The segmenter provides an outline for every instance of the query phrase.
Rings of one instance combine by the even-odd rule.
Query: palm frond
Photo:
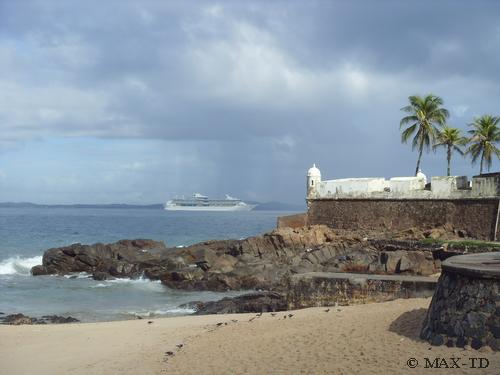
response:
[[[466,152],[472,156],[472,163],[474,164],[480,156],[488,169],[491,167],[493,154],[499,157],[500,152],[496,145],[500,140],[500,130],[498,126],[500,122],[500,117],[491,115],[482,115],[482,116],[475,118],[471,124],[468,125],[472,128],[467,132],[471,135],[468,141],[470,144]]]
[[[462,149],[455,145],[454,146],[453,144],[452,149],[458,153],[463,156],[465,155],[465,153]]]
[[[411,115],[409,116],[407,116],[401,119],[400,124],[400,129],[404,126],[408,124],[409,123],[413,122],[417,122],[419,120],[417,116]]]
[[[403,131],[402,136],[401,134],[401,139],[403,143],[406,143],[413,133],[414,133],[417,126],[417,124],[415,123]]]

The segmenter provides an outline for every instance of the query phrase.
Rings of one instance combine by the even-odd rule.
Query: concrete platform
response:
[[[492,252],[488,253],[482,253],[462,255],[449,258],[442,263],[442,267],[446,272],[457,273],[459,274],[477,278],[500,279],[500,252]]]
[[[371,274],[349,273],[342,273],[338,272],[334,273],[324,272],[311,272],[298,274],[291,276],[294,278],[300,278],[300,279],[309,277],[314,278],[346,279],[369,280],[391,281],[410,282],[417,282],[436,283],[438,279],[437,277],[422,276],[404,275],[391,275]]]

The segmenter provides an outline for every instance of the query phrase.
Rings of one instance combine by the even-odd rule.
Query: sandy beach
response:
[[[323,374],[401,374],[425,374],[436,369],[425,368],[426,359],[445,358],[449,366],[453,365],[450,357],[459,358],[460,369],[443,369],[439,372],[482,374],[499,373],[500,354],[484,350],[433,347],[417,338],[430,299],[391,300],[391,302],[341,307],[315,308],[259,316],[247,314],[198,316],[100,323],[36,326],[0,326],[0,374],[9,374],[245,374],[290,373]],[[482,357],[488,359],[489,365],[486,369],[472,368],[471,358]],[[409,368],[407,362],[411,357],[418,361],[417,368]]]

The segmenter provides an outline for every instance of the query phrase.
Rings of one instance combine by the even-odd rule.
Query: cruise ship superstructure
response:
[[[206,196],[195,192],[192,197],[188,199],[180,198],[176,198],[168,201],[165,205],[165,210],[174,211],[248,211],[253,209],[256,205],[251,205],[244,202],[239,199],[226,195],[224,199],[210,199]]]

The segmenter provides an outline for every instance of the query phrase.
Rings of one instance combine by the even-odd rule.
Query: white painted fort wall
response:
[[[314,166],[308,171],[307,182],[307,199],[466,199],[500,197],[500,175],[484,175],[474,177],[470,185],[466,176],[440,176],[432,177],[430,186],[428,185],[426,176],[420,172],[417,176],[409,177],[395,177],[388,179],[382,177],[366,178],[350,178],[327,180],[321,180],[321,172]]]

